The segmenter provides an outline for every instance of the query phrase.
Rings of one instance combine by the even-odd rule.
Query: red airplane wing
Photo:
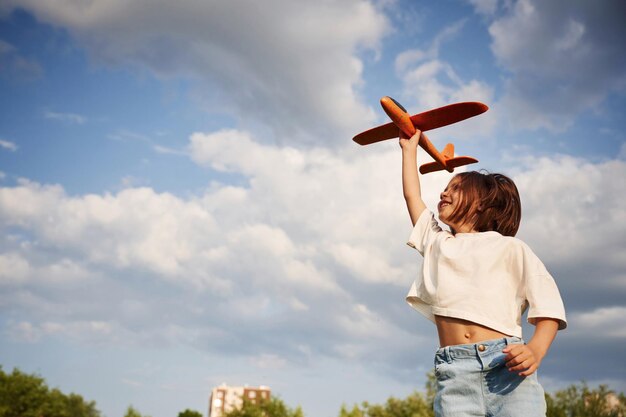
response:
[[[452,124],[483,113],[488,110],[488,106],[479,102],[462,102],[441,107],[411,116],[411,120],[415,126],[422,131],[426,131]],[[381,141],[398,137],[399,133],[398,127],[392,122],[365,131],[355,136],[352,140],[361,145],[365,145]]]

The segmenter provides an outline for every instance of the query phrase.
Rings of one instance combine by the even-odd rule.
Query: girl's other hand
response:
[[[512,344],[503,349],[503,353],[505,353],[506,366],[510,372],[518,372],[518,375],[523,376],[529,376],[537,370],[540,364],[539,356],[534,352],[532,348],[524,344]]]

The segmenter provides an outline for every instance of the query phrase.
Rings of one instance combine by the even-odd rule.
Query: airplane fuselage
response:
[[[402,130],[407,135],[411,137],[415,134],[416,128],[413,124],[409,115],[404,107],[402,106],[391,97],[386,96],[380,99],[381,105],[386,113],[398,128]],[[419,144],[427,153],[445,169],[449,172],[453,172],[453,168],[447,166],[445,158],[441,154],[425,135],[423,132],[420,137]]]

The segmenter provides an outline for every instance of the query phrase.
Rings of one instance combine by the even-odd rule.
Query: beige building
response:
[[[261,401],[270,399],[271,393],[270,388],[266,386],[252,387],[245,386],[239,387],[234,387],[223,384],[212,390],[209,402],[209,417],[221,417],[226,413],[242,406],[244,397],[253,403],[257,403]]]

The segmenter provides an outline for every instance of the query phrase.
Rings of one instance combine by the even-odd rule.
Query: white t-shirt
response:
[[[545,317],[559,320],[559,330],[566,328],[565,310],[556,283],[543,264],[527,245],[517,238],[504,236],[494,231],[474,233],[458,233],[454,235],[441,229],[430,210],[424,210],[416,222],[407,244],[420,252],[424,258],[423,264],[406,298],[409,304],[433,322],[436,315],[458,318],[480,324],[510,336],[522,337],[521,316],[529,306],[528,322],[534,324],[534,318]]]

